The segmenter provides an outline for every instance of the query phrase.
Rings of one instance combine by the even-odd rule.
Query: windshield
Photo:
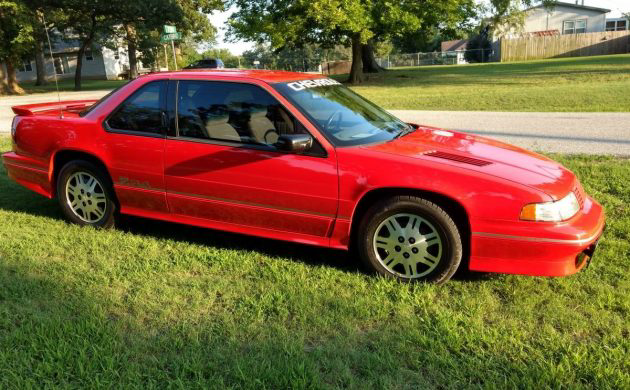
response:
[[[391,140],[412,130],[411,127],[349,89],[332,79],[316,79],[293,82],[272,84],[274,88],[290,101],[319,128],[330,141],[336,146],[352,146]]]

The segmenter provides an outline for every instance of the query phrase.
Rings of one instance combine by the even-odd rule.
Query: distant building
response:
[[[441,42],[441,50],[444,56],[452,58],[454,64],[463,64],[467,63],[465,56],[465,52],[467,49],[468,40],[453,40]]]
[[[468,40],[463,39],[461,40],[454,40],[441,42],[441,50],[442,52],[453,51],[465,51],[467,48]]]
[[[523,28],[518,30],[511,28],[498,28],[494,31],[491,46],[493,50],[493,59],[499,61],[501,57],[500,48],[500,39],[545,36],[550,36],[602,32],[606,31],[607,22],[606,15],[611,10],[602,8],[583,5],[583,0],[574,3],[558,2],[548,8],[541,4],[525,9],[525,17]]]
[[[624,18],[607,18],[606,20],[605,31],[623,31],[630,30],[630,22],[628,19]]]
[[[89,79],[98,79],[115,80],[125,76],[129,70],[129,62],[126,48],[120,47],[114,50],[94,44],[84,55],[82,69],[82,78]],[[48,44],[44,45],[45,61],[45,73],[48,80],[52,79],[55,72],[60,79],[74,77],[77,63],[80,42],[68,32],[62,33],[51,31],[52,53],[52,61]],[[36,66],[33,54],[32,58],[25,59],[22,63],[15,64],[17,81],[36,81]],[[138,67],[142,69],[142,63],[138,60]]]
[[[517,31],[497,32],[505,38],[520,37],[524,35],[538,36],[543,35],[576,34],[594,32],[602,32],[606,30],[606,14],[610,12],[609,9],[587,6],[580,4],[574,3],[557,2],[553,7],[547,8],[542,5],[534,6],[525,10],[526,14],[522,31]]]

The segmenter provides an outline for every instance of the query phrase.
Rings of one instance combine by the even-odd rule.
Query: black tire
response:
[[[57,180],[57,197],[61,208],[65,216],[70,222],[83,226],[90,226],[98,228],[110,228],[115,225],[116,209],[115,195],[113,189],[110,177],[103,169],[90,162],[83,160],[74,160],[65,164],[59,173]],[[72,177],[79,173],[84,173],[96,179],[98,183],[97,191],[88,195],[95,196],[104,195],[105,201],[98,201],[99,214],[91,213],[87,217],[81,212],[74,212],[70,204],[74,199],[66,190],[69,180],[71,185],[76,186],[76,180]],[[82,198],[91,205],[92,205],[92,199]]]
[[[423,198],[412,196],[396,196],[377,203],[368,210],[361,220],[357,237],[357,247],[359,256],[368,269],[384,276],[396,278],[402,281],[422,281],[436,283],[442,283],[448,281],[459,267],[462,257],[463,250],[461,237],[457,226],[453,220],[441,207]],[[401,228],[401,223],[405,223],[405,229],[410,229],[409,236],[416,233],[413,229],[417,226],[417,237],[427,237],[431,234],[439,238],[432,239],[429,244],[416,243],[414,238],[401,235],[382,238],[385,233],[391,234],[386,221],[392,221],[392,216]],[[392,248],[391,242],[401,241],[391,252],[379,247],[374,240],[375,235],[380,232],[378,244],[387,242],[388,248]],[[437,260],[421,257],[425,252]],[[425,245],[420,251],[426,251],[418,253],[418,246],[414,250],[414,246]],[[389,258],[390,268],[384,264]],[[419,257],[423,258],[420,262],[414,263]],[[412,220],[411,215],[419,217]],[[427,265],[424,260],[432,264]]]

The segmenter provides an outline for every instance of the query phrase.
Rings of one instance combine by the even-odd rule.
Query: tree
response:
[[[75,71],[74,82],[74,89],[77,91],[81,90],[83,60],[86,52],[91,49],[94,44],[104,45],[109,37],[113,35],[115,22],[110,15],[114,14],[115,7],[119,5],[114,0],[59,0],[59,7],[55,12],[58,22],[56,26],[59,31],[65,31],[65,39],[73,39],[77,41],[79,46]]]
[[[127,44],[130,69],[130,78],[137,77],[138,50],[142,53],[142,57],[147,63],[155,58],[155,49],[159,44],[159,34],[165,24],[174,25],[187,41],[196,42],[202,42],[214,41],[216,30],[209,21],[206,14],[216,10],[223,10],[223,3],[218,0],[147,0],[140,2],[122,0],[112,16],[114,20],[121,24],[115,28],[116,36]]]
[[[34,46],[34,41],[32,32],[33,28],[32,22],[29,11],[25,4],[21,1],[3,1],[0,1],[0,94],[20,94],[24,92],[17,82],[15,64],[20,62],[30,53]]]
[[[378,68],[374,59],[374,46],[376,42],[384,41],[391,37],[422,28],[427,20],[448,18],[454,8],[463,3],[470,4],[473,0],[445,0],[437,2],[419,2],[415,0],[402,0],[395,2],[384,0],[365,1],[361,0],[306,0],[284,1],[252,0],[228,0],[227,4],[236,6],[239,10],[231,16],[229,35],[236,38],[270,43],[274,49],[286,47],[302,47],[309,42],[327,47],[341,44],[352,47],[352,64],[348,82],[357,83],[362,81],[365,60],[367,70],[371,71]]]

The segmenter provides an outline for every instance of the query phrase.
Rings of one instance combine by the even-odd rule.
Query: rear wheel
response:
[[[423,198],[410,196],[397,196],[378,203],[371,207],[362,219],[357,238],[359,253],[364,263],[372,270],[385,276],[396,278],[403,281],[425,281],[440,283],[448,281],[457,269],[462,259],[462,241],[457,226],[449,215],[439,206]]]
[[[76,160],[68,163],[60,171],[57,182],[57,191],[59,203],[64,214],[69,221],[81,225],[104,228],[113,227],[115,220],[115,212],[116,206],[114,200],[113,192],[108,175],[95,165],[89,162],[81,160]]]

